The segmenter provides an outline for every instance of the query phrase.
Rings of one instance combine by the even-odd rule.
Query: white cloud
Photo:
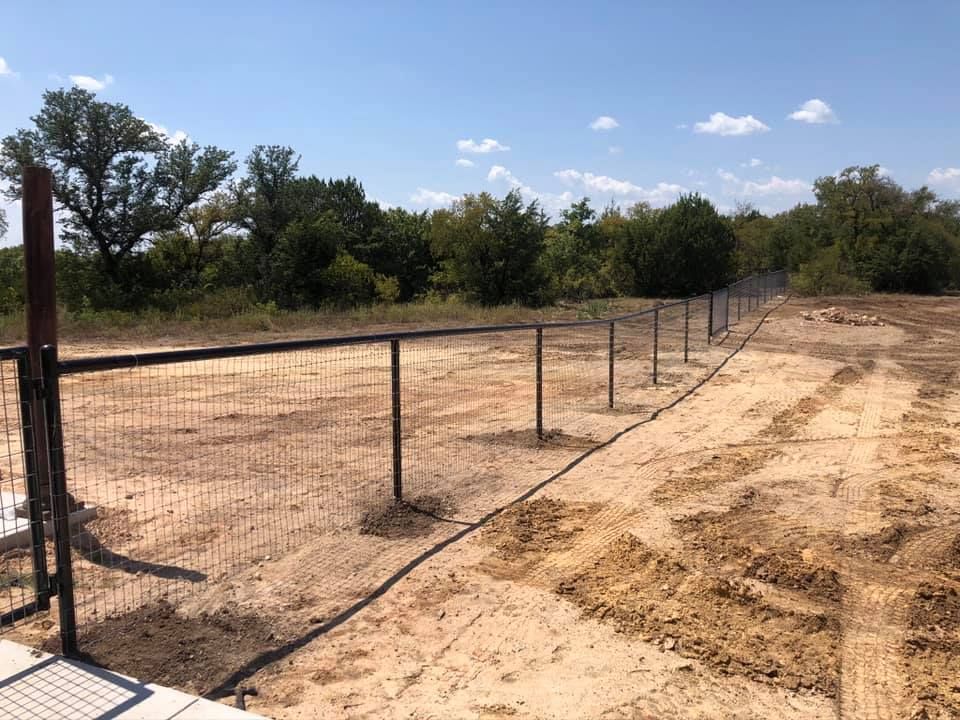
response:
[[[733,195],[745,197],[756,197],[805,194],[811,192],[812,186],[808,182],[798,179],[784,179],[774,175],[765,182],[743,181],[733,173],[719,168],[716,173],[724,183],[723,193],[727,195]]]
[[[688,128],[689,127],[687,123],[681,123],[676,126],[676,130],[677,129],[683,130]]]
[[[800,121],[812,124],[838,123],[838,120],[832,108],[825,102],[819,99],[814,98],[805,102],[801,105],[800,109],[788,115],[789,119]]]
[[[609,154],[614,155],[619,155],[623,153],[623,146],[610,146],[608,149]]]
[[[457,150],[464,153],[469,153],[484,154],[494,152],[502,152],[509,151],[510,147],[502,144],[496,140],[489,138],[484,138],[479,144],[472,139],[460,140],[457,141]]]
[[[554,176],[567,185],[580,185],[586,192],[618,195],[634,201],[641,200],[656,204],[667,204],[672,201],[681,193],[686,192],[687,188],[677,184],[662,182],[651,188],[645,188],[628,181],[571,169],[554,172]]]
[[[936,168],[932,170],[928,176],[928,183],[932,185],[953,188],[960,190],[960,168],[950,167],[944,168]]]
[[[464,158],[458,158],[455,162],[456,166],[463,167],[469,168],[474,166],[474,162],[468,159]]]
[[[386,211],[394,208],[398,206],[391,203],[375,198],[371,198],[372,201],[378,204],[381,209]]]
[[[710,119],[707,121],[694,123],[694,133],[713,134],[724,136],[740,136],[769,131],[770,127],[751,115],[747,115],[739,117],[733,117],[721,112],[717,112],[710,115]]]
[[[435,207],[445,207],[449,206],[454,202],[459,199],[459,197],[446,192],[429,190],[418,186],[416,193],[411,194],[410,199],[414,204]]]
[[[114,80],[113,76],[109,74],[105,74],[102,80],[90,76],[82,75],[70,75],[69,77],[73,84],[81,89],[93,92],[100,91],[113,84]]]
[[[152,130],[162,135],[167,143],[173,145],[180,143],[182,141],[190,139],[188,134],[182,130],[177,130],[172,134],[168,131],[166,127],[146,120],[141,118]]]
[[[18,76],[18,73],[15,73],[10,67],[4,58],[0,55],[0,76]]]
[[[610,116],[604,116],[606,115],[598,117],[590,123],[589,128],[595,131],[605,131],[614,129],[620,126],[616,119]]]
[[[555,216],[570,205],[576,199],[573,193],[566,191],[560,194],[541,192],[524,183],[505,167],[498,165],[493,165],[488,173],[487,178],[488,182],[505,182],[513,190],[517,190],[526,202],[538,201],[548,215]]]
[[[892,171],[884,166],[878,166],[878,175],[881,177],[892,177]]]
[[[759,159],[755,158],[751,158],[748,163],[741,163],[740,166],[746,168],[746,167],[753,168],[761,167],[763,165],[763,161]]]

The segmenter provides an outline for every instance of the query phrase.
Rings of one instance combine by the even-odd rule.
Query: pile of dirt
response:
[[[360,533],[391,539],[418,537],[430,534],[434,525],[440,518],[440,514],[452,512],[452,508],[449,503],[435,496],[423,495],[409,500],[396,500],[384,508],[365,513],[361,519]]]
[[[960,676],[956,673],[960,663],[960,592],[954,587],[923,583],[917,589],[909,609],[909,629],[904,656],[909,678],[916,678],[908,689],[914,698],[914,717],[960,717]]]
[[[793,690],[808,688],[833,698],[838,691],[840,624],[836,616],[781,609],[770,604],[741,580],[713,577],[694,570],[678,560],[649,548],[631,533],[623,533],[587,567],[557,584],[555,591],[579,606],[585,616],[614,624],[618,631],[643,637],[685,657],[696,658],[721,673],[745,675],[756,681],[779,685]]]
[[[815,565],[804,560],[800,552],[793,550],[788,550],[782,553],[768,552],[753,556],[745,572],[745,577],[752,578],[771,584],[802,591],[811,596],[834,601],[840,601],[843,591],[839,573],[834,569],[823,564]]]
[[[589,449],[599,444],[595,439],[567,434],[560,430],[556,429],[545,430],[541,436],[537,435],[536,430],[506,430],[498,432],[467,435],[462,438],[467,441],[529,449],[547,449],[552,448],[575,449]]]
[[[878,562],[887,562],[900,548],[905,539],[913,532],[914,528],[903,523],[895,523],[882,528],[879,532],[875,533],[851,536],[842,539],[837,545],[843,552]]]
[[[568,503],[548,497],[539,497],[508,509],[485,529],[483,535],[485,541],[493,545],[497,557],[507,560],[532,559],[550,551],[562,550],[572,545],[576,538],[584,532],[586,522],[599,511],[600,505],[584,503]]]
[[[702,494],[727,483],[739,480],[763,467],[772,459],[782,454],[780,450],[769,448],[741,448],[733,452],[715,453],[685,472],[671,472],[670,479],[656,487],[651,496],[658,502],[664,503]]]
[[[285,640],[277,635],[276,625],[266,618],[243,614],[225,607],[217,612],[189,616],[178,614],[173,606],[163,601],[120,616],[113,617],[87,627],[79,636],[79,646],[85,655],[83,659],[100,666],[130,675],[144,682],[152,682],[203,695],[225,681],[235,672],[262,653],[278,648]],[[50,652],[59,652],[58,638],[52,638],[46,642],[44,649]]]
[[[865,314],[856,313],[842,307],[830,307],[825,309],[814,311],[805,311],[800,314],[804,320],[816,322],[827,322],[831,323],[855,326],[884,326],[885,322],[881,318]]]
[[[801,398],[793,404],[773,416],[768,427],[763,430],[762,435],[780,440],[790,439],[801,429],[812,421],[814,417],[840,396],[844,387],[849,386],[861,381],[864,375],[862,369],[847,365],[834,373],[829,380],[823,383],[810,395]]]

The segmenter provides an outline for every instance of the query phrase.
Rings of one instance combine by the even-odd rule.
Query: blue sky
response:
[[[323,176],[356,175],[379,202],[415,208],[434,207],[463,192],[487,190],[501,194],[514,185],[552,210],[586,194],[598,205],[646,200],[663,205],[683,189],[703,192],[724,209],[743,199],[772,212],[811,198],[810,182],[852,164],[879,163],[907,188],[929,183],[946,196],[960,196],[960,97],[956,37],[960,24],[960,2],[822,2],[788,3],[372,2],[347,3],[169,2],[160,5],[123,2],[6,2],[0,15],[0,135],[27,125],[44,89],[74,83],[97,87],[100,98],[125,102],[143,118],[202,143],[233,149],[241,160],[255,143],[291,145],[302,154],[301,170]]]

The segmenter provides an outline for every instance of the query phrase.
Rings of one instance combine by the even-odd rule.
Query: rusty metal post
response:
[[[396,500],[401,500],[403,495],[402,484],[402,441],[400,351],[399,339],[395,338],[390,341],[391,365],[391,383],[392,449],[393,453],[392,460],[393,495]]]
[[[49,453],[44,423],[43,402],[40,393],[41,347],[57,344],[57,316],[54,256],[54,237],[52,175],[50,169],[39,167],[24,167],[22,182],[22,222],[25,280],[27,338],[34,391],[30,404],[31,425],[34,437],[35,462],[41,506],[48,513],[51,508]]]
[[[652,378],[653,384],[658,384],[658,353],[660,314],[659,308],[654,309],[653,324],[653,357]]]
[[[609,326],[609,336],[608,359],[609,364],[608,371],[608,407],[614,408],[614,399],[615,345],[615,323],[611,322]]]
[[[543,439],[544,435],[543,418],[543,328],[536,328],[536,335],[535,363],[536,401],[536,431],[538,439]]]

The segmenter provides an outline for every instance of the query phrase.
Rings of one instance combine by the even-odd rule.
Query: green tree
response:
[[[175,229],[184,212],[223,183],[235,168],[230,153],[211,146],[203,148],[186,140],[171,145],[125,105],[98,101],[93,93],[75,88],[44,92],[42,110],[32,118],[33,129],[22,129],[4,138],[0,147],[0,178],[6,181],[6,194],[11,199],[19,197],[22,167],[29,164],[50,166],[54,177],[54,195],[58,205],[64,212],[61,235],[78,253],[98,252],[101,268],[115,285],[122,286],[126,278],[121,269],[123,262],[156,233]]]
[[[543,258],[544,267],[549,277],[555,295],[578,300],[611,294],[611,287],[604,255],[608,238],[598,226],[595,211],[590,207],[588,198],[584,198],[562,211],[560,222],[547,230]]]
[[[698,194],[680,195],[674,204],[664,210],[657,216],[653,247],[645,262],[649,270],[647,289],[651,294],[677,297],[705,292],[726,285],[735,275],[734,261],[735,239],[731,223],[719,214],[710,201]]]
[[[415,213],[399,208],[392,208],[382,214],[381,222],[374,228],[369,238],[356,246],[357,257],[369,263],[375,271],[387,277],[395,278],[398,284],[396,300],[407,301],[427,291],[430,278],[437,268],[430,246],[430,235],[431,221],[428,212]]]
[[[326,272],[329,265],[336,259],[344,244],[345,232],[332,213],[327,213],[311,220],[297,220],[289,224],[282,232],[271,255],[270,272],[270,286],[272,297],[281,307],[296,308],[305,306],[318,307],[330,296],[331,279]]]
[[[486,193],[464,196],[448,210],[439,210],[433,213],[431,231],[434,254],[440,259],[441,269],[435,276],[439,285],[445,288],[458,287],[481,303],[489,305],[511,302],[541,302],[544,296],[545,280],[540,260],[547,223],[546,217],[536,201],[524,205],[519,192],[515,190],[499,201]]]

